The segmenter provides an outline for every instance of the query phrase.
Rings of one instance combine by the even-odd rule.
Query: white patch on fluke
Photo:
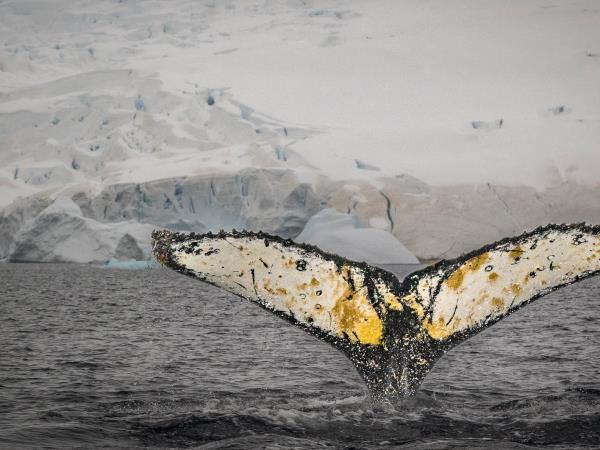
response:
[[[382,332],[382,323],[367,297],[367,292],[363,285],[364,276],[361,270],[355,267],[344,267],[340,274],[335,263],[293,247],[286,247],[277,242],[268,242],[252,238],[238,238],[228,237],[221,239],[208,239],[174,244],[173,253],[178,263],[213,284],[293,318],[298,322],[308,327],[314,327],[339,338],[347,337],[351,342],[359,341],[364,344],[379,344]],[[191,246],[195,247],[193,254],[186,252]]]
[[[476,255],[447,274],[436,296],[431,321],[425,325],[430,335],[436,339],[446,338],[458,332],[463,332],[489,321],[494,321],[532,299],[549,292],[558,286],[571,283],[586,274],[600,270],[600,237],[574,229],[568,232],[553,230],[541,236],[535,235],[517,244],[505,244]],[[437,284],[439,277],[434,278],[431,285]],[[424,278],[419,284],[424,283]]]

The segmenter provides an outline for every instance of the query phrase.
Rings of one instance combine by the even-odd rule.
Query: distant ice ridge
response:
[[[296,242],[312,244],[327,252],[333,253],[357,261],[365,261],[372,264],[418,264],[419,260],[395,237],[387,231],[376,228],[368,228],[362,227],[356,218],[348,214],[340,213],[331,208],[327,208],[314,215],[307,223],[303,231],[296,238]]]
[[[292,169],[246,169],[238,172],[156,180],[140,183],[122,183],[105,186],[99,191],[74,186],[57,194],[39,194],[19,199],[0,211],[0,260],[105,263],[113,259],[120,261],[148,259],[151,231],[157,227],[179,231],[206,232],[232,228],[266,232],[288,238],[308,239],[301,233],[310,218],[323,209],[330,208],[351,215],[364,227],[373,227],[394,236],[414,255],[422,260],[450,258],[507,236],[516,235],[546,223],[581,222],[600,223],[600,205],[597,188],[568,183],[560,183],[543,191],[524,187],[512,187],[489,184],[435,187],[409,176],[381,178],[379,185],[364,181],[334,181],[321,177],[314,184],[301,181]],[[384,250],[374,257],[372,248],[356,244],[361,254],[347,254],[342,249],[330,248],[325,239],[316,244],[326,249],[357,260],[384,261],[379,255],[387,255]],[[362,228],[349,231],[362,234],[354,240],[369,242]],[[335,229],[349,229],[348,221],[343,221]]]
[[[295,236],[301,231],[307,220],[321,208],[320,202],[311,186],[299,180],[291,170],[278,170],[248,169],[236,173],[165,179],[141,183],[125,183],[106,186],[100,192],[78,187],[54,196],[41,194],[19,199],[0,211],[0,260],[19,261],[106,263],[113,267],[122,267],[125,262],[146,260],[150,258],[150,235],[153,229],[166,228],[177,231],[207,232],[235,228],[257,231],[262,230],[288,238]]]

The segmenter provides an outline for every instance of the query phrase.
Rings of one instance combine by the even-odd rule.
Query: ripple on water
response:
[[[165,270],[119,271],[76,265],[0,265],[0,343],[2,348],[0,371],[0,448],[131,448],[139,447],[250,448],[529,448],[540,445],[573,448],[593,447],[600,442],[600,312],[596,302],[600,293],[600,279],[591,279],[549,295],[456,348],[439,361],[417,396],[392,404],[371,402],[351,364],[340,353],[278,319],[226,293]]]

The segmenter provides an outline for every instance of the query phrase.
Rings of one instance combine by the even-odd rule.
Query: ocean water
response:
[[[215,288],[164,269],[129,271],[78,265],[38,264],[0,264],[0,447],[6,449],[53,448],[219,448],[240,449],[263,448],[532,448],[545,445],[551,448],[592,448],[600,446],[600,277],[588,279],[543,298],[452,350],[439,361],[417,396],[394,404],[373,403],[350,362],[334,349],[251,304]],[[407,274],[407,267],[395,267],[396,273]]]

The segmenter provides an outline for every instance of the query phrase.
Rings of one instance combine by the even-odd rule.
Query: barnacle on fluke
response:
[[[165,230],[153,232],[153,253],[160,263],[177,271],[222,288],[251,301],[331,344],[349,357],[374,395],[386,398],[413,394],[437,359],[454,346],[535,299],[581,279],[600,273],[600,225],[547,225],[517,237],[504,239],[453,260],[445,260],[410,275],[401,282],[387,271],[324,252],[315,247],[259,232],[227,232],[199,234],[173,233]]]

